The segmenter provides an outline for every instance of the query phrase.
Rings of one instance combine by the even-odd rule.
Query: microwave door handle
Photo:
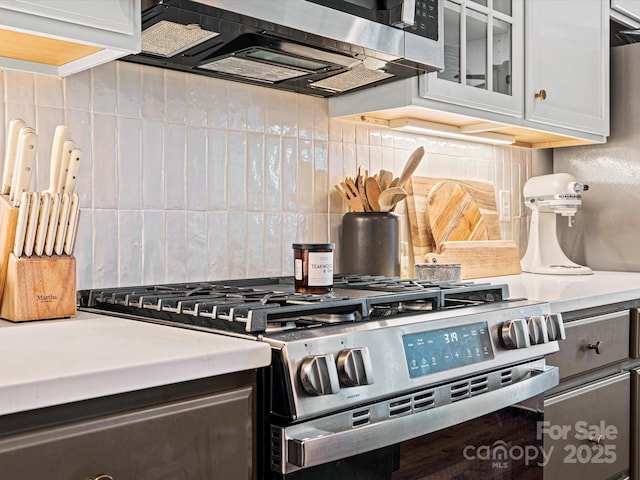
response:
[[[415,18],[416,0],[403,0],[402,5],[402,18],[401,18],[403,25],[408,26],[413,26],[415,23]]]

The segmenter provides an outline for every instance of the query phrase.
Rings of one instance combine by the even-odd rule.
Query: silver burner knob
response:
[[[566,338],[564,326],[561,313],[553,313],[545,315],[545,319],[547,326],[548,335],[550,341],[559,340],[563,340]]]
[[[299,377],[303,387],[309,394],[317,396],[338,393],[340,388],[334,355],[331,354],[306,357],[301,364],[299,372]]]
[[[527,318],[527,323],[529,331],[530,336],[531,344],[541,344],[549,342],[546,320],[544,316],[535,316]]]
[[[513,349],[526,348],[531,346],[529,330],[525,319],[513,319],[505,322],[502,327],[501,332],[502,338],[505,345],[508,349]]]
[[[372,368],[368,348],[365,347],[361,348],[355,348],[344,350],[338,354],[337,363],[339,379],[341,384],[348,387],[353,386],[366,385],[374,383],[373,379]]]

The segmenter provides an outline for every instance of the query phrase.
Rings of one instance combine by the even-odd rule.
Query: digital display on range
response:
[[[414,378],[458,367],[489,360],[494,358],[487,323],[482,322],[471,324],[407,335],[403,336],[404,350],[410,377]]]

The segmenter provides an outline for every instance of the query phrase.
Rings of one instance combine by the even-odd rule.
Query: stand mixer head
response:
[[[556,215],[567,217],[569,228],[573,225],[575,215],[581,206],[581,193],[588,190],[588,186],[578,182],[574,176],[566,173],[557,173],[530,178],[525,184],[523,191],[525,204],[532,212],[527,250],[521,261],[522,270],[526,272],[548,274],[590,274],[594,272],[588,267],[579,265],[569,260],[562,250],[558,242],[556,223]]]

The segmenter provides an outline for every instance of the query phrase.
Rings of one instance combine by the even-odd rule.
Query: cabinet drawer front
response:
[[[561,379],[585,372],[618,361],[626,360],[629,356],[630,340],[630,313],[628,310],[588,318],[565,324],[566,340],[559,342],[560,351],[546,357],[547,363],[559,367]]]
[[[255,453],[252,438],[252,388],[246,387],[199,398],[39,431],[0,440],[0,479],[5,480],[20,480],[44,478],[67,480],[94,478],[100,474],[109,475],[118,480],[170,479],[175,480],[208,480],[213,478],[247,480],[254,478],[252,467]]]
[[[549,460],[544,470],[544,479],[561,479],[578,478],[583,480],[612,478],[616,474],[628,471],[629,466],[630,416],[630,376],[627,372],[545,400],[544,418],[546,432],[544,436],[544,450]]]

